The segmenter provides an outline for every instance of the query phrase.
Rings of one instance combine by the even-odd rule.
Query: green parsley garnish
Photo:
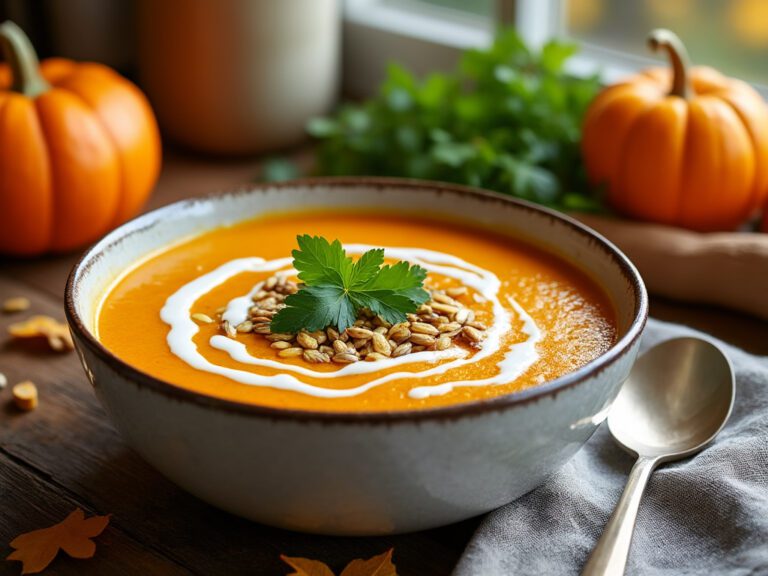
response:
[[[275,315],[270,326],[273,333],[295,333],[303,329],[311,332],[333,326],[340,332],[353,325],[362,309],[366,309],[392,324],[405,321],[407,313],[412,312],[429,299],[429,293],[422,287],[427,272],[419,266],[400,261],[393,265],[384,265],[384,249],[374,249],[367,251],[356,262],[347,256],[339,240],[330,241],[318,236],[301,235],[297,237],[299,249],[292,252],[299,280],[303,282],[298,292],[287,297],[285,301],[286,306]]]

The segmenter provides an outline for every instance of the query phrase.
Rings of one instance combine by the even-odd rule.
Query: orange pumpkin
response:
[[[666,30],[654,30],[648,39],[652,50],[664,49],[670,57],[672,69],[650,69],[602,91],[589,107],[584,121],[582,147],[587,173],[593,183],[605,185],[609,204],[619,212],[633,218],[706,231],[733,229],[750,217],[764,202],[768,193],[768,107],[758,93],[744,82],[729,78],[708,67],[689,68],[684,45],[674,34]]]
[[[160,140],[156,120],[144,96],[133,84],[103,65],[51,58],[40,65],[30,41],[14,23],[6,22],[0,26],[0,42],[6,64],[0,64],[0,253],[27,255],[71,250],[93,241],[137,212],[150,194],[159,173],[161,155]]]

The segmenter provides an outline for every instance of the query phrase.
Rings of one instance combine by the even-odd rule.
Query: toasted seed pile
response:
[[[444,350],[456,344],[459,339],[472,346],[479,346],[485,336],[486,326],[475,319],[475,313],[458,300],[468,292],[464,286],[442,290],[430,290],[431,300],[407,317],[406,321],[393,325],[364,309],[353,326],[341,333],[332,327],[314,332],[302,331],[296,334],[271,333],[270,326],[271,318],[283,307],[285,298],[299,290],[298,284],[279,274],[266,279],[253,297],[254,304],[250,309],[250,318],[236,327],[219,319],[224,309],[217,310],[217,320],[198,312],[191,317],[199,323],[219,322],[221,331],[229,337],[249,333],[268,340],[279,358],[300,357],[308,363],[329,363],[348,364],[363,360],[370,361],[384,360],[426,350]]]

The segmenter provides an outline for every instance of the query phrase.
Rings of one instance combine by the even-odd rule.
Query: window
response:
[[[768,3],[764,0],[648,0],[628,2],[618,2],[606,0],[566,0],[562,5],[563,32],[583,43],[588,52],[598,49],[608,53],[646,57],[645,36],[651,28],[662,27],[674,30],[686,44],[693,63],[700,63],[715,67],[727,74],[755,83],[768,85]]]
[[[485,45],[491,41],[494,28],[500,23],[515,24],[521,35],[535,47],[556,36],[575,39],[582,45],[582,52],[570,62],[571,72],[578,74],[601,72],[606,81],[611,82],[641,68],[661,62],[646,49],[645,36],[654,27],[665,27],[676,31],[686,44],[693,62],[710,65],[726,73],[753,82],[764,95],[768,94],[768,0],[405,0],[345,0],[345,64],[346,88],[354,95],[368,94],[378,85],[388,61],[399,61],[418,73],[452,68],[461,49]]]

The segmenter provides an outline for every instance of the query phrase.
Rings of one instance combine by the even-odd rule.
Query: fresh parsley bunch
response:
[[[429,294],[422,286],[427,273],[423,268],[401,261],[393,265],[384,265],[384,249],[374,249],[367,251],[355,262],[347,255],[338,239],[330,243],[323,237],[301,235],[297,237],[299,249],[292,252],[294,266],[298,272],[298,277],[303,283],[298,292],[287,297],[285,301],[286,306],[275,315],[270,326],[272,332],[285,333],[296,333],[303,329],[311,332],[333,326],[340,332],[353,325],[361,309],[365,308],[392,324],[404,321],[408,312],[412,312],[429,299]]]
[[[309,132],[321,141],[317,157],[317,172],[324,175],[387,175],[455,182],[487,188],[561,209],[597,210],[600,204],[585,179],[579,148],[582,116],[600,86],[597,77],[582,79],[565,74],[562,65],[577,49],[575,45],[553,41],[545,45],[539,53],[533,53],[513,30],[500,33],[490,49],[470,50],[463,55],[458,70],[449,74],[435,73],[420,81],[400,66],[390,65],[386,79],[377,96],[365,103],[344,105],[334,117],[315,118],[308,125]]]

